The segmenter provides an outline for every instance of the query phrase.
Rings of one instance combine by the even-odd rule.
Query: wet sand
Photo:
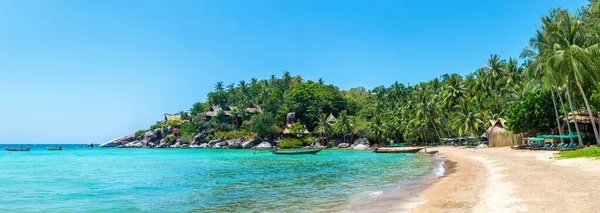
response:
[[[517,151],[507,148],[472,149],[443,147],[434,149],[440,151],[440,155],[445,161],[447,172],[445,176],[433,182],[420,194],[419,198],[426,201],[421,205],[413,209],[409,212],[537,212],[599,212],[600,204],[597,200],[600,196],[600,160],[578,159],[557,160],[551,158],[554,152],[538,151]],[[388,212],[397,212],[395,208],[390,208]]]

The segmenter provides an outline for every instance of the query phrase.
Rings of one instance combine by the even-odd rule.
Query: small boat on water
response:
[[[62,147],[46,147],[47,150],[55,151],[64,150],[64,148]]]
[[[373,150],[373,152],[378,153],[416,153],[422,150],[424,148],[377,148]]]
[[[310,154],[315,154],[321,151],[323,149],[302,150],[304,151],[287,151],[277,150],[277,149],[273,151],[273,154],[290,155]]]
[[[5,147],[5,150],[10,151],[30,151],[30,147],[24,148],[9,148]]]

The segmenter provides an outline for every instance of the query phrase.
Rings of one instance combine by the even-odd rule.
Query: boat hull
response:
[[[382,148],[378,148],[373,151],[373,152],[378,153],[416,153],[422,150],[423,148],[404,149],[391,149],[387,148],[381,149]]]
[[[31,148],[22,149],[18,148],[20,149],[14,148],[5,148],[6,151],[29,151],[30,149]]]
[[[295,155],[312,154],[316,154],[322,150],[323,149],[316,149],[318,150],[301,151],[279,151],[277,150],[273,151],[273,154],[284,155]]]

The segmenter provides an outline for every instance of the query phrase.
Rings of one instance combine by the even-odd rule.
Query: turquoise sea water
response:
[[[427,172],[433,166],[431,157],[420,154],[376,154],[369,151],[326,150],[314,155],[281,156],[258,150],[176,149],[145,149],[77,148],[73,145],[67,146],[65,151],[46,151],[43,145],[36,145],[28,152],[18,152],[0,151],[0,209],[4,212],[303,212],[326,211],[369,197],[372,193],[402,184],[414,179]]]

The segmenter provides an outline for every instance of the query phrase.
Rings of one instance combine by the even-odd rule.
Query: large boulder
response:
[[[123,136],[109,141],[104,143],[99,146],[101,147],[118,147],[134,141],[136,141],[136,137],[132,134],[132,135]]]
[[[341,143],[336,147],[339,148],[349,148],[350,147],[348,143]]]
[[[210,147],[214,147],[217,143],[224,142],[224,139],[220,138],[221,139],[215,139],[208,142],[208,143]]]
[[[177,142],[174,144],[169,146],[169,148],[182,148],[182,145],[178,142]]]
[[[199,148],[210,148],[210,145],[208,143],[204,143],[200,145]]]
[[[355,140],[353,144],[353,146],[360,145],[360,144],[368,146],[370,145],[370,141],[368,139],[364,138],[360,138],[356,140]]]
[[[366,145],[362,144],[360,144],[352,146],[352,149],[359,150],[365,150],[370,149],[370,147]]]
[[[222,141],[220,142],[219,142],[213,145],[212,147],[215,148],[224,148],[228,146],[228,143],[226,141]]]
[[[243,140],[242,138],[237,138],[239,139],[233,139],[227,140],[227,144],[228,148],[237,149],[242,148],[242,144]]]
[[[193,137],[191,144],[196,145],[197,145],[201,144],[205,142],[204,139],[205,134],[201,133],[199,133]]]
[[[257,149],[271,149],[272,147],[271,143],[267,142],[262,142],[255,147]]]
[[[162,132],[160,128],[154,129],[156,130],[146,132],[143,137],[142,142],[147,145],[148,143],[158,144],[162,138]]]
[[[251,148],[257,145],[257,141],[253,139],[247,141],[244,141],[242,144],[242,148]]]

